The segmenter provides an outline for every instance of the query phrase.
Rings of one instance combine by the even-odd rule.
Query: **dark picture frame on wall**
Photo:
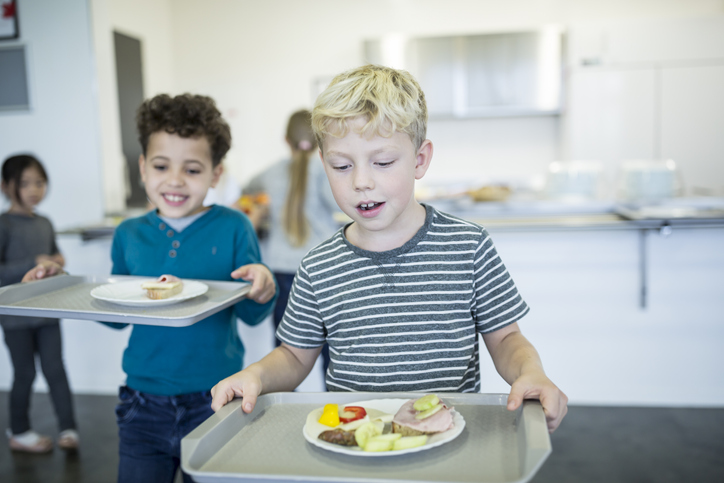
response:
[[[0,0],[0,40],[13,40],[19,38],[19,29],[18,23],[17,2],[14,0]]]

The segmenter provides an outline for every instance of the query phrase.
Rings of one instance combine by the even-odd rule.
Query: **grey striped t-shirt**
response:
[[[500,259],[489,235],[483,227],[425,206],[427,214],[425,224],[412,239],[399,248],[384,252],[369,252],[349,243],[342,230],[308,253],[297,272],[287,308],[277,334],[280,340],[296,348],[315,348],[329,342],[331,360],[326,379],[328,389],[334,391],[403,391],[480,392],[478,333],[492,332],[522,318],[529,310]]]

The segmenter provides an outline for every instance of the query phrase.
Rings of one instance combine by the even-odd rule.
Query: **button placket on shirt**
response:
[[[180,248],[180,240],[172,240],[171,244],[172,248],[168,253],[169,258],[174,258],[178,255],[176,249]],[[167,237],[170,238],[174,237],[176,234],[173,229],[168,229],[166,232]],[[159,230],[165,230],[168,226],[164,223],[159,223]]]

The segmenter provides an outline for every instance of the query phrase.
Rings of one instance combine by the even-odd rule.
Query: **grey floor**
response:
[[[553,452],[532,481],[536,483],[599,482],[698,482],[724,482],[724,408],[716,409],[622,408],[572,406],[561,428],[552,435]],[[110,396],[76,395],[75,400],[82,443],[79,452],[69,453],[58,450],[46,455],[29,455],[9,451],[6,438],[0,437],[0,483],[63,482],[79,482],[100,483],[115,481],[117,461],[117,435],[114,410],[117,398]],[[42,433],[57,436],[52,408],[47,394],[34,394],[32,418],[35,429]],[[7,392],[0,392],[0,428],[7,428]]]

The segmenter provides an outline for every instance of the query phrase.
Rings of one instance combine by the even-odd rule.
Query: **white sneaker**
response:
[[[79,436],[76,430],[72,429],[68,429],[61,432],[58,438],[57,445],[62,449],[69,450],[73,450],[78,448],[79,444]]]
[[[46,453],[52,450],[53,446],[52,440],[48,437],[37,433],[31,430],[25,432],[14,436],[11,431],[7,429],[7,433],[9,440],[9,445],[12,450],[33,453]]]

